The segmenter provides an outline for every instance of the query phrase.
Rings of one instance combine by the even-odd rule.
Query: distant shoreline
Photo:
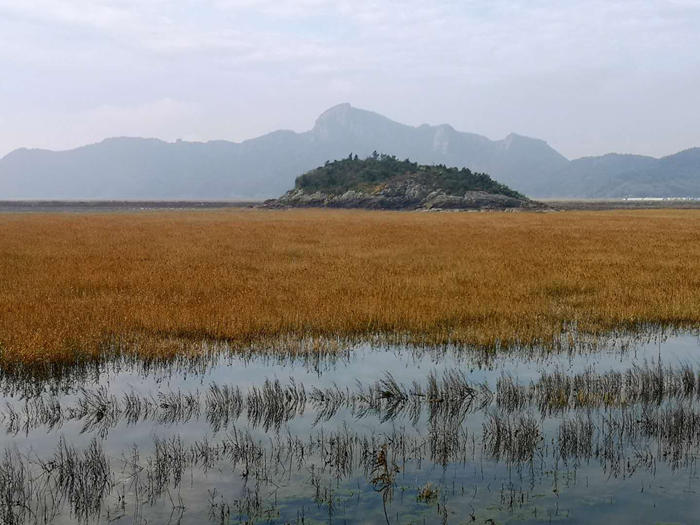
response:
[[[16,200],[6,201],[0,200],[0,213],[17,212],[29,213],[64,212],[118,212],[122,211],[177,210],[189,211],[198,210],[254,208],[265,201],[217,200]],[[700,209],[700,200],[655,200],[593,199],[535,199],[546,204],[553,210],[564,211],[642,210],[649,209]]]
[[[538,199],[542,202],[554,210],[565,211],[594,211],[617,210],[640,210],[663,209],[700,209],[700,200],[636,200],[614,199]]]
[[[209,209],[238,208],[254,207],[264,201],[186,200],[18,200],[6,201],[0,200],[0,212],[86,212],[95,211],[99,212],[120,211],[163,210],[186,210]]]

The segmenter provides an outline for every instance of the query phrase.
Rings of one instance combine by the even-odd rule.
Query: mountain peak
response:
[[[332,107],[321,114],[316,121],[313,130],[315,132],[325,136],[329,135],[331,128],[342,127],[346,126],[348,123],[350,115],[355,109],[348,103],[344,103]]]
[[[326,110],[316,121],[312,133],[323,139],[346,137],[350,135],[366,137],[368,133],[372,135],[384,132],[397,126],[402,126],[379,114],[369,111],[356,108],[347,103],[343,103]]]
[[[510,132],[504,140],[508,142],[521,141],[538,142],[542,143],[546,143],[544,140],[526,136],[518,133]]]
[[[319,116],[318,120],[341,117],[345,115],[350,111],[354,109],[352,105],[346,102],[334,106],[325,111]]]
[[[28,150],[30,149],[24,147],[20,147],[10,152],[6,155],[4,157],[0,158],[0,160],[8,159],[15,156],[21,155],[31,150]]]

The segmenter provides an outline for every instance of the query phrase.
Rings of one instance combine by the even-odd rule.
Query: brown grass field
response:
[[[0,214],[0,364],[73,362],[77,357],[96,357],[115,338],[144,354],[166,352],[184,342],[227,341],[234,345],[306,337],[354,340],[382,336],[412,343],[497,346],[552,344],[572,322],[581,334],[604,334],[614,330],[657,326],[689,328],[700,327],[700,210],[678,210],[544,213],[446,213],[442,214],[312,210],[286,211],[225,210],[215,211],[90,214]]]

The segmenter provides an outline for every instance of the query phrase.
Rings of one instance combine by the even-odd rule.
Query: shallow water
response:
[[[519,352],[488,354],[476,351],[359,347],[333,358],[282,360],[271,357],[221,357],[187,371],[176,365],[147,370],[134,365],[107,366],[84,376],[60,392],[11,384],[6,378],[2,414],[4,460],[0,467],[0,522],[103,523],[447,523],[548,523],[556,520],[571,523],[695,523],[700,512],[697,460],[700,448],[700,342],[696,336],[685,335],[634,343],[615,341],[595,350],[569,353]],[[617,403],[614,392],[605,394],[597,404],[576,391],[564,403],[559,392],[514,407],[505,402],[498,382],[505,377],[524,387],[558,372],[564,376],[632,370],[680,370],[682,366],[694,370],[696,383],[686,392],[670,378],[658,396],[647,399],[644,387],[638,389],[638,398]]]

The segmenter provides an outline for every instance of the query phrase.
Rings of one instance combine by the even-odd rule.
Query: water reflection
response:
[[[692,522],[699,511],[697,461],[700,450],[700,372],[697,337],[687,335],[654,340],[614,341],[587,349],[555,354],[530,350],[511,354],[450,349],[359,347],[343,353],[290,358],[206,352],[196,359],[146,363],[121,356],[59,372],[28,384],[27,372],[6,371],[1,379],[5,396],[2,414],[4,456],[0,466],[0,510],[2,523],[242,523],[458,523],[551,522]]]

